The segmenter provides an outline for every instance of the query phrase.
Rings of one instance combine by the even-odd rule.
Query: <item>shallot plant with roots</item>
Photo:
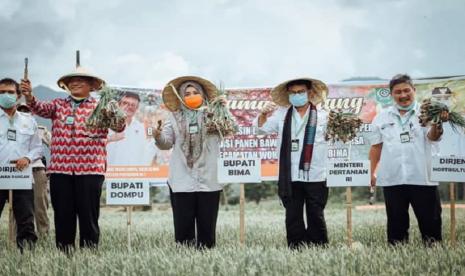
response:
[[[356,137],[358,129],[359,129],[363,121],[354,114],[350,113],[346,113],[339,111],[333,111],[333,110],[329,112],[327,127],[325,135],[325,140],[334,142],[341,141],[345,143],[351,140]]]
[[[449,112],[449,116],[448,120],[450,123],[453,130],[457,132],[457,128],[461,128],[465,130],[465,120],[461,114],[454,111],[450,111],[448,107],[444,104],[440,102],[431,100],[432,99],[428,98],[423,100],[420,108],[421,112],[419,117],[419,121],[421,126],[425,127],[431,124],[438,124],[442,122],[441,117],[442,112],[446,111]]]
[[[222,88],[218,92],[218,96],[214,98],[210,103],[209,101],[206,111],[206,123],[207,133],[212,134],[219,134],[221,138],[227,137],[235,134],[238,130],[238,126],[234,116],[231,113],[224,104],[225,98],[225,92]]]

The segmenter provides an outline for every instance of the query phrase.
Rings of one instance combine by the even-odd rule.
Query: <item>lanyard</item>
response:
[[[408,115],[405,120],[402,120],[402,117],[400,115],[396,114],[395,115],[398,120],[400,125],[403,131],[405,129],[405,125],[409,122],[412,116],[413,116],[415,112],[414,110],[410,110]]]
[[[76,114],[76,110],[82,105],[80,104],[83,104],[86,99],[82,99],[84,100],[81,100],[77,102],[73,100],[71,100],[72,110],[72,115],[74,118]]]
[[[307,112],[303,119],[301,120],[303,121],[298,129],[297,128],[297,120],[296,113],[298,113],[297,111],[295,112],[293,112],[293,122],[294,134],[294,138],[298,138],[300,134],[303,130],[307,124],[310,112]]]
[[[14,129],[15,116],[17,116],[17,112],[16,114],[17,111],[15,111],[15,112],[11,117],[7,115],[6,117],[7,117],[9,122],[10,128],[13,128]]]
[[[78,102],[72,101],[71,104],[72,102],[72,107],[73,115],[75,114],[76,108],[77,110],[80,106],[84,101],[85,100],[83,100]]]

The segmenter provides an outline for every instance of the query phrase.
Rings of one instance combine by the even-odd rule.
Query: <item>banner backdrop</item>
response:
[[[142,181],[151,185],[158,185],[165,184],[168,176],[168,166],[170,151],[161,151],[156,148],[152,134],[154,128],[156,128],[159,120],[164,121],[168,112],[162,103],[160,90],[122,87],[113,87],[120,92],[119,104],[132,120],[122,134],[110,133],[108,147],[108,169],[106,177],[106,181]],[[271,101],[270,92],[272,88],[252,88],[248,89],[227,89],[228,107],[240,126],[238,134],[223,141],[221,145],[222,158],[235,157],[239,154],[244,158],[258,158],[262,159],[261,174],[262,180],[276,180],[278,173],[277,135],[258,135],[257,131],[253,126],[253,121],[267,101]],[[332,145],[328,145],[328,161],[334,161],[348,158],[350,153],[350,160],[367,160],[370,146],[371,122],[379,111],[392,105],[392,101],[386,81],[363,82],[351,82],[329,85],[329,95],[325,102],[317,107],[329,110],[338,109],[356,114],[363,120],[363,124],[360,128],[359,135],[351,141],[351,146],[339,143]],[[438,78],[415,80],[416,85],[417,101],[421,102],[424,98],[431,97],[433,89],[448,87],[452,93],[450,99],[454,110],[465,114],[465,76],[452,78]],[[445,132],[442,140],[439,144],[440,151],[435,154],[465,156],[465,133],[455,133],[449,126],[445,126]]]

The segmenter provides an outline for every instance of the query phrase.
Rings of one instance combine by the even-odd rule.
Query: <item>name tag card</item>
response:
[[[198,124],[190,124],[189,127],[189,134],[195,134],[199,132],[199,128]]]
[[[16,130],[12,129],[8,129],[7,132],[7,140],[12,141],[16,141]]]
[[[299,139],[293,139],[291,142],[291,151],[294,152],[298,152],[299,150]]]
[[[408,132],[404,132],[400,134],[400,139],[401,143],[406,143],[410,142],[410,133]]]
[[[65,124],[68,125],[73,125],[75,120],[75,117],[73,116],[67,116],[65,120]]]

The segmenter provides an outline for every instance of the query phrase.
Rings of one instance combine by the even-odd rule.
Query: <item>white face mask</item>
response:
[[[304,106],[304,105],[308,103],[308,96],[307,92],[302,92],[304,93],[290,94],[289,95],[289,101],[293,106],[298,107]]]

